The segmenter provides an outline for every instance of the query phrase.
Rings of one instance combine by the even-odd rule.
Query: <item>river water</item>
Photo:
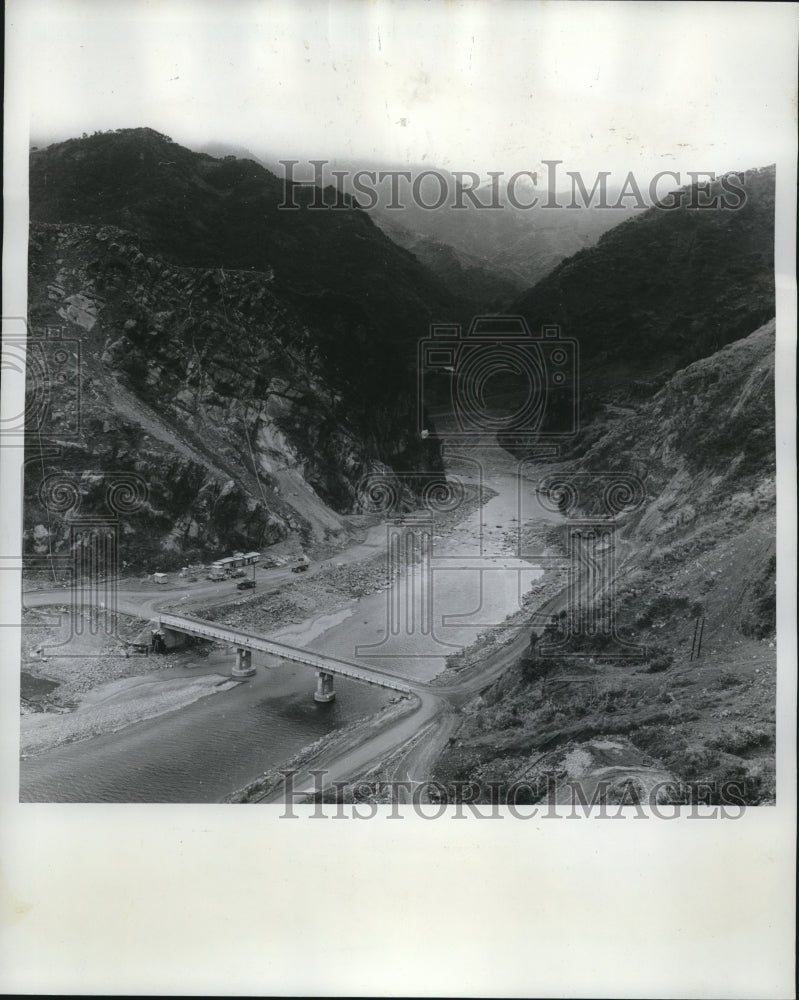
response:
[[[314,703],[315,674],[306,667],[253,654],[257,675],[233,689],[201,699],[185,707],[127,727],[118,732],[77,742],[21,760],[20,797],[21,801],[78,802],[214,802],[338,728],[388,705],[396,693],[336,677],[336,700],[329,704]],[[410,634],[403,628],[387,642],[387,610],[397,588],[403,588],[404,616],[418,601],[408,597],[411,579],[413,596],[421,593],[422,568],[409,569],[388,592],[365,597],[343,612],[274,633],[288,641],[349,659],[355,658],[404,677],[427,681],[443,669],[446,655],[473,642],[481,631],[500,622],[519,608],[520,595],[541,572],[530,563],[515,559],[506,534],[515,527],[518,510],[517,480],[511,476],[499,476],[490,483],[497,494],[436,544],[432,561],[432,631]]]

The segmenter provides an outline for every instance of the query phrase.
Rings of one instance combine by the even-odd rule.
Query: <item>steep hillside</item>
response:
[[[146,506],[128,518],[125,559],[137,567],[209,557],[228,547],[258,547],[294,533],[308,545],[345,531],[338,514],[351,510],[357,481],[370,468],[438,469],[437,445],[419,439],[415,424],[415,346],[431,320],[456,311],[448,295],[411,255],[393,245],[359,209],[280,211],[284,184],[255,163],[194,154],[146,128],[69,141],[31,154],[30,322],[36,330],[58,325],[79,345],[82,390],[81,432],[77,440],[61,442],[62,455],[28,467],[26,517],[29,549],[60,551],[67,543],[68,522],[37,491],[44,474],[61,471],[79,479],[83,513],[101,512],[104,474],[134,471],[150,488]]]
[[[605,428],[577,464],[582,472],[636,470],[644,481],[649,502],[627,522],[619,538],[631,548],[619,597],[622,616],[632,627],[645,614],[648,598],[638,590],[637,578],[655,593],[703,605],[708,638],[751,635],[761,638],[774,635],[775,461],[774,371],[774,320],[754,333],[679,371],[650,402]],[[759,587],[764,580],[770,585],[770,601]]]
[[[641,792],[648,774],[668,777],[675,785],[663,795],[676,802],[698,797],[696,782],[711,782],[708,800],[722,802],[724,781],[750,805],[774,801],[775,694],[775,526],[774,321],[675,374],[653,398],[624,413],[619,411],[592,427],[593,438],[581,458],[541,469],[541,475],[632,471],[644,479],[647,499],[640,510],[620,519],[616,545],[616,607],[619,635],[648,649],[648,655],[621,661],[606,657],[609,648],[592,639],[591,658],[537,655],[534,644],[505,677],[470,709],[458,739],[439,761],[437,777],[475,780],[488,798],[491,781],[526,781],[546,793],[546,770],[574,777],[569,768],[579,757],[587,795],[609,763],[600,751],[607,746],[624,747],[624,759],[610,761],[613,779],[629,778]],[[596,515],[602,510],[598,489],[573,516]],[[564,528],[542,533],[550,546],[565,549]],[[564,602],[555,601],[544,610],[570,614]],[[540,539],[541,529],[532,524],[527,531]]]
[[[380,227],[396,244],[412,253],[456,298],[460,305],[474,314],[502,313],[508,303],[517,297],[523,286],[519,279],[497,267],[488,265],[486,261],[461,249],[456,251],[452,246],[431,237],[417,234],[395,220],[373,213],[372,216]]]
[[[668,210],[652,208],[606,233],[594,247],[573,255],[517,301],[510,311],[524,315],[533,330],[554,323],[580,342],[584,388],[589,416],[597,399],[607,402],[650,394],[677,370],[745,335],[774,316],[774,167],[748,171],[740,180],[748,198],[740,208],[690,208],[691,197],[684,197],[679,207]],[[698,192],[699,204],[724,194],[717,181],[708,194]]]
[[[455,304],[430,274],[410,255],[398,249],[360,210],[343,207],[328,211],[279,208],[286,199],[284,181],[251,160],[221,159],[192,152],[150,129],[133,129],[72,140],[35,152],[30,157],[31,221],[39,222],[111,225],[135,233],[144,252],[156,251],[172,263],[204,267],[274,271],[276,288],[327,315],[340,315],[342,320],[374,326],[382,350],[395,339],[422,336],[430,313],[452,313]],[[299,204],[315,195],[299,186],[293,199]],[[326,192],[327,201],[334,203],[334,192]]]
[[[570,192],[558,195],[554,201],[562,207],[542,208],[547,199],[546,189],[517,186],[509,199],[507,185],[500,183],[495,195],[489,187],[479,190],[476,196],[481,205],[497,203],[503,207],[487,209],[474,207],[469,198],[464,198],[462,208],[452,208],[458,186],[455,177],[446,171],[438,170],[452,195],[440,209],[430,210],[415,204],[409,197],[401,210],[389,209],[382,202],[369,212],[378,225],[395,239],[394,227],[399,226],[411,234],[423,251],[430,251],[431,244],[449,247],[463,265],[475,267],[502,284],[519,290],[530,287],[550,273],[560,262],[581,250],[593,246],[604,233],[634,216],[640,209],[632,208],[629,200],[616,208],[581,207],[578,211],[567,208],[573,199]],[[435,204],[439,193],[438,181],[420,184],[421,196],[427,204]],[[514,202],[523,205],[531,203],[533,197],[538,197],[538,205],[530,209],[515,207]],[[512,290],[505,304],[518,296]],[[418,167],[413,173],[420,174],[429,167]],[[616,205],[611,196],[608,204]]]

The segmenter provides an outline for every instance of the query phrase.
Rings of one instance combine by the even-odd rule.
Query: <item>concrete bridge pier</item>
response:
[[[334,675],[317,669],[317,686],[314,695],[314,701],[321,703],[326,703],[331,702],[335,699],[334,680]]]
[[[232,671],[232,676],[237,678],[253,676],[256,672],[256,668],[252,664],[252,654],[251,650],[243,648],[237,648],[236,653],[236,663]]]

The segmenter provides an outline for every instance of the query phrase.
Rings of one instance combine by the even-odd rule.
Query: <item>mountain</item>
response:
[[[417,256],[455,296],[469,304],[473,312],[493,312],[501,302],[502,307],[552,270],[561,260],[595,243],[603,233],[641,211],[648,198],[641,194],[641,204],[632,205],[629,195],[618,204],[619,185],[607,184],[605,208],[584,205],[580,190],[559,192],[554,200],[558,207],[541,207],[550,200],[547,191],[534,185],[526,175],[497,180],[496,188],[485,184],[476,187],[473,195],[459,193],[464,187],[470,191],[475,180],[426,163],[396,165],[366,158],[357,161],[316,159],[325,166],[312,168],[309,161],[288,168],[277,155],[263,154],[258,161],[282,179],[288,169],[293,177],[318,185],[333,184],[360,204],[391,239]],[[252,156],[242,147],[213,144],[202,147],[202,151]],[[483,206],[494,204],[494,208],[475,207],[472,196]],[[538,207],[525,208],[536,197]],[[567,207],[574,202],[582,207],[578,210]]]
[[[512,275],[505,275],[476,256],[428,236],[416,234],[394,219],[383,218],[374,212],[375,223],[398,245],[409,251],[446,287],[462,306],[467,306],[473,315],[503,312],[508,302],[516,298],[522,289],[519,280]]]
[[[84,513],[101,509],[104,476],[133,472],[146,482],[150,493],[143,508],[127,520],[126,560],[138,566],[175,565],[233,548],[252,548],[293,536],[308,546],[345,533],[359,478],[373,468],[432,471],[441,467],[436,444],[420,439],[415,422],[415,345],[433,319],[458,315],[454,299],[412,255],[395,246],[359,208],[282,210],[284,183],[255,162],[198,155],[150,129],[131,129],[74,139],[31,153],[30,161],[29,319],[35,330],[60,325],[80,368],[82,429],[75,440],[58,440],[61,456],[28,466],[26,485],[28,543],[30,551],[52,551],[67,546],[68,520],[48,511],[37,491],[44,471],[70,474],[78,483]]]
[[[530,650],[466,712],[465,724],[437,764],[435,776],[442,782],[475,781],[485,802],[491,798],[492,782],[523,782],[527,796],[546,795],[547,772],[561,780],[579,778],[588,800],[598,778],[607,781],[607,802],[645,800],[654,780],[671,782],[661,793],[666,800],[724,803],[727,793],[752,806],[775,802],[776,592],[774,354],[775,324],[773,319],[754,332],[676,372],[654,396],[595,424],[593,443],[582,457],[539,469],[540,474],[596,476],[610,472],[636,472],[645,482],[645,501],[639,510],[619,518],[615,549],[616,624],[623,638],[649,650],[649,656],[607,659],[600,639],[593,640],[594,657],[538,656]],[[566,551],[562,527],[546,533],[552,551]],[[598,495],[574,516],[601,513]],[[608,759],[602,751],[619,751],[619,759]]]
[[[374,209],[368,208],[370,218],[394,243],[410,252],[428,269],[462,306],[474,313],[499,311],[522,291],[537,272],[523,268],[527,281],[508,271],[504,264],[495,264],[492,252],[483,257],[469,252],[467,238],[457,250],[449,243],[410,229],[419,222],[418,212],[403,193],[402,202],[408,202],[401,211],[382,211],[381,203],[390,201],[388,182],[375,185],[380,198]],[[196,150],[220,158],[253,160],[280,178],[285,177],[287,169],[278,156],[257,156],[245,147],[211,141]],[[348,170],[342,189],[357,203],[358,195],[351,182],[353,175],[366,168],[363,163],[344,166],[337,162],[334,167]],[[319,183],[318,177],[299,166],[296,177]],[[369,168],[377,172],[391,170],[387,164],[370,163]],[[328,203],[334,204],[333,188],[321,186],[320,191],[326,190]],[[445,172],[441,172],[454,192],[455,178]],[[448,229],[440,218],[434,226],[447,235]],[[435,215],[450,212],[445,208]],[[584,245],[579,241],[571,249]],[[322,186],[326,175],[323,170]],[[416,173],[426,168],[418,167]]]
[[[239,145],[214,141],[210,141],[194,149],[196,152],[209,155],[218,159],[231,158],[242,160],[250,160],[265,167],[273,173],[276,171],[271,167],[247,147]]]
[[[500,786],[522,788],[523,801],[539,801],[548,794],[548,779],[578,779],[588,799],[605,782],[605,802],[634,801],[659,783],[661,801],[726,803],[767,804],[775,801],[776,593],[774,167],[768,167],[738,176],[745,197],[737,208],[696,209],[697,189],[685,188],[675,209],[652,208],[605,234],[595,246],[571,256],[511,306],[536,331],[552,323],[580,343],[582,431],[558,461],[530,463],[530,477],[552,476],[579,483],[572,519],[607,517],[605,486],[609,477],[631,474],[641,481],[641,507],[617,517],[614,541],[583,555],[587,566],[613,556],[614,615],[619,636],[639,650],[614,660],[614,643],[579,635],[556,654],[540,652],[540,616],[512,669],[465,710],[465,722],[435,766],[437,780],[474,782],[487,802]],[[568,525],[549,528],[532,523],[524,528],[526,548],[570,557]],[[560,594],[538,608],[556,635],[579,609]],[[581,610],[607,608],[608,588],[582,593]],[[456,671],[475,667],[468,655],[451,664]],[[722,190],[720,182],[702,197],[708,201]]]
[[[546,276],[562,261],[581,250],[594,245],[604,232],[630,219],[633,208],[605,209],[583,207],[573,211],[565,207],[554,209],[518,209],[504,202],[502,210],[478,209],[468,205],[465,210],[442,209],[429,211],[411,204],[399,212],[379,206],[370,211],[378,225],[391,235],[392,227],[398,224],[418,238],[429,239],[452,248],[455,254],[471,261],[496,279],[515,285],[519,290],[529,287]]]
[[[603,235],[595,246],[575,254],[513,303],[509,311],[523,315],[534,332],[546,324],[559,324],[562,334],[579,340],[584,394],[590,407],[600,396],[605,403],[650,394],[677,370],[748,334],[774,316],[774,167],[769,167],[739,175],[747,199],[740,208],[691,209],[691,189],[686,189],[679,207],[668,210],[652,208]],[[721,182],[715,182],[705,200],[719,194]]]
[[[559,207],[529,210],[515,206],[537,196],[540,206],[549,200],[546,192],[534,186],[526,176],[520,176],[509,193],[507,181],[499,180],[495,191],[489,186],[478,187],[474,195],[483,206],[498,201],[502,209],[478,209],[466,195],[460,208],[453,208],[461,182],[449,171],[420,164],[397,168],[391,164],[366,160],[351,162],[334,160],[322,168],[321,177],[307,163],[294,166],[292,176],[326,190],[325,200],[334,204],[333,186],[324,187],[325,181],[333,182],[332,169],[344,175],[335,179],[336,186],[364,208],[378,227],[398,245],[411,252],[465,308],[474,314],[502,311],[517,296],[568,256],[595,243],[600,235],[643,209],[624,200],[617,206],[619,186],[607,185],[607,208],[581,206],[579,212],[567,207],[575,200],[580,205],[580,192],[559,192],[555,199]],[[210,142],[196,150],[219,158],[252,160],[282,179],[288,169],[278,156],[266,154],[258,156],[244,146]],[[448,195],[441,208],[430,209],[418,204],[415,195],[427,205],[433,205],[444,191]],[[409,174],[397,180],[397,207],[387,208],[395,200],[393,174]],[[352,180],[360,174],[362,178],[356,187]]]

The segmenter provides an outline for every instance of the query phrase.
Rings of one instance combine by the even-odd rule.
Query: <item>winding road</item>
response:
[[[490,650],[482,662],[464,673],[463,678],[444,686],[403,678],[404,685],[412,692],[413,706],[376,729],[372,726],[334,746],[322,749],[297,772],[294,782],[295,794],[314,790],[314,780],[310,770],[325,769],[328,782],[354,780],[385,764],[380,774],[388,780],[422,782],[429,776],[434,761],[460,727],[462,707],[493,682],[520,657],[529,644],[529,629],[520,629],[511,640]],[[115,594],[119,613],[152,620],[162,612],[184,614],[213,600],[214,605],[237,601],[242,596],[230,583],[203,582],[147,588],[126,586],[122,579]],[[480,458],[485,481],[515,497],[517,470],[516,460],[497,447]],[[355,563],[372,557],[385,548],[385,524],[371,525],[362,540],[332,558],[337,565]],[[69,603],[69,589],[57,588],[23,593],[23,607],[63,606]],[[257,568],[257,585],[273,589],[296,579],[288,566],[269,569]],[[565,590],[541,607],[538,612],[555,613],[566,605]],[[540,507],[534,515],[544,521],[559,523],[562,516]],[[310,564],[304,580],[318,573],[329,559]],[[282,789],[278,789],[252,801],[280,801]],[[461,456],[471,457],[461,448]]]

